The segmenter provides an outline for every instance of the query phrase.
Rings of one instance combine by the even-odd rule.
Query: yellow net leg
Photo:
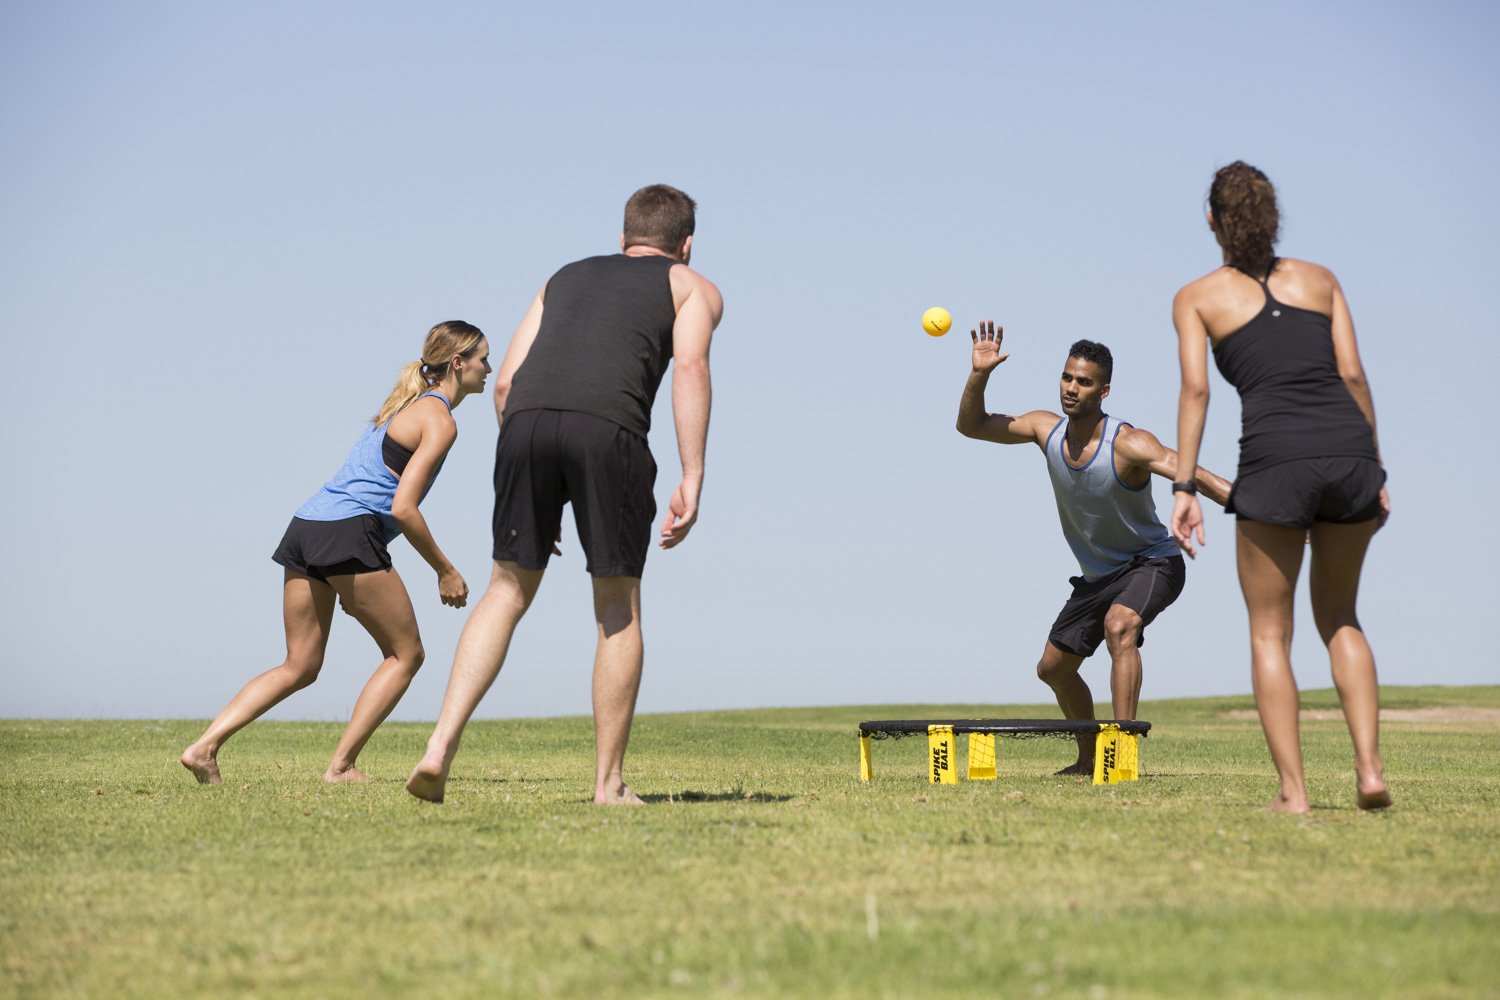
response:
[[[1115,756],[1115,749],[1118,727],[1111,725],[1101,725],[1097,734],[1094,761],[1093,785],[1113,783],[1112,775]]]
[[[952,725],[930,725],[928,729],[929,741],[929,783],[948,784],[956,784],[958,779],[954,758],[954,745]]]
[[[1138,779],[1138,737],[1134,734],[1120,732],[1118,725],[1103,724],[1096,738],[1095,766],[1093,785],[1112,784],[1124,781],[1134,781]]]
[[[1117,767],[1120,773],[1120,781],[1137,781],[1139,776],[1138,759],[1138,736],[1130,733],[1121,733],[1118,738]]]
[[[860,743],[860,780],[866,782],[872,780],[873,772],[871,750],[872,741],[870,737],[861,735],[859,739]]]
[[[994,733],[969,733],[968,737],[967,780],[996,780],[996,738]]]

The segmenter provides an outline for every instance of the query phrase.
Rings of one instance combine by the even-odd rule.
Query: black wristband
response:
[[[1198,491],[1195,482],[1189,482],[1185,483],[1177,482],[1173,482],[1171,489],[1171,493],[1186,493],[1192,495],[1196,495]]]
[[[1387,470],[1383,467],[1381,468],[1382,478],[1382,482],[1384,485],[1387,481]]]

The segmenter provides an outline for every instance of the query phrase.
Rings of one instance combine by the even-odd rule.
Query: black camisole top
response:
[[[1216,344],[1212,351],[1220,373],[1239,393],[1242,405],[1242,429],[1238,477],[1287,461],[1305,458],[1343,456],[1378,458],[1372,429],[1339,374],[1328,315],[1278,302],[1270,291],[1266,280],[1249,274],[1262,286],[1266,304],[1248,323]]]

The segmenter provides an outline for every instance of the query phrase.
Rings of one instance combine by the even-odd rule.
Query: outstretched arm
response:
[[[683,541],[696,521],[705,471],[706,443],[710,417],[712,392],[709,365],[709,350],[713,333],[722,317],[723,299],[713,283],[683,267],[683,278],[692,282],[687,296],[679,306],[673,329],[673,411],[683,477],[669,502],[667,514],[661,528],[661,547],[670,549]]]
[[[1003,444],[1041,443],[1042,424],[1047,416],[1056,417],[1043,411],[1033,411],[1018,417],[985,411],[985,394],[990,374],[1010,356],[999,351],[1003,340],[1003,326],[998,326],[992,321],[982,321],[977,330],[971,329],[972,350],[971,369],[962,394],[956,429],[966,437]]]
[[[1130,470],[1143,470],[1175,482],[1188,480],[1179,478],[1180,461],[1178,453],[1164,445],[1151,432],[1133,427],[1126,427],[1121,429],[1115,441],[1115,455],[1123,459]],[[1232,483],[1199,465],[1192,480],[1200,493],[1221,506],[1226,504]]]

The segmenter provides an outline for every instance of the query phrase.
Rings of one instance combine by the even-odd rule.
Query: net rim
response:
[[[859,735],[863,738],[897,738],[910,735],[927,735],[931,726],[947,726],[955,734],[982,733],[1020,737],[1055,736],[1064,737],[1098,732],[1106,726],[1116,726],[1121,732],[1142,737],[1149,735],[1152,723],[1136,720],[998,719],[932,719],[928,720],[872,720],[859,723]]]

